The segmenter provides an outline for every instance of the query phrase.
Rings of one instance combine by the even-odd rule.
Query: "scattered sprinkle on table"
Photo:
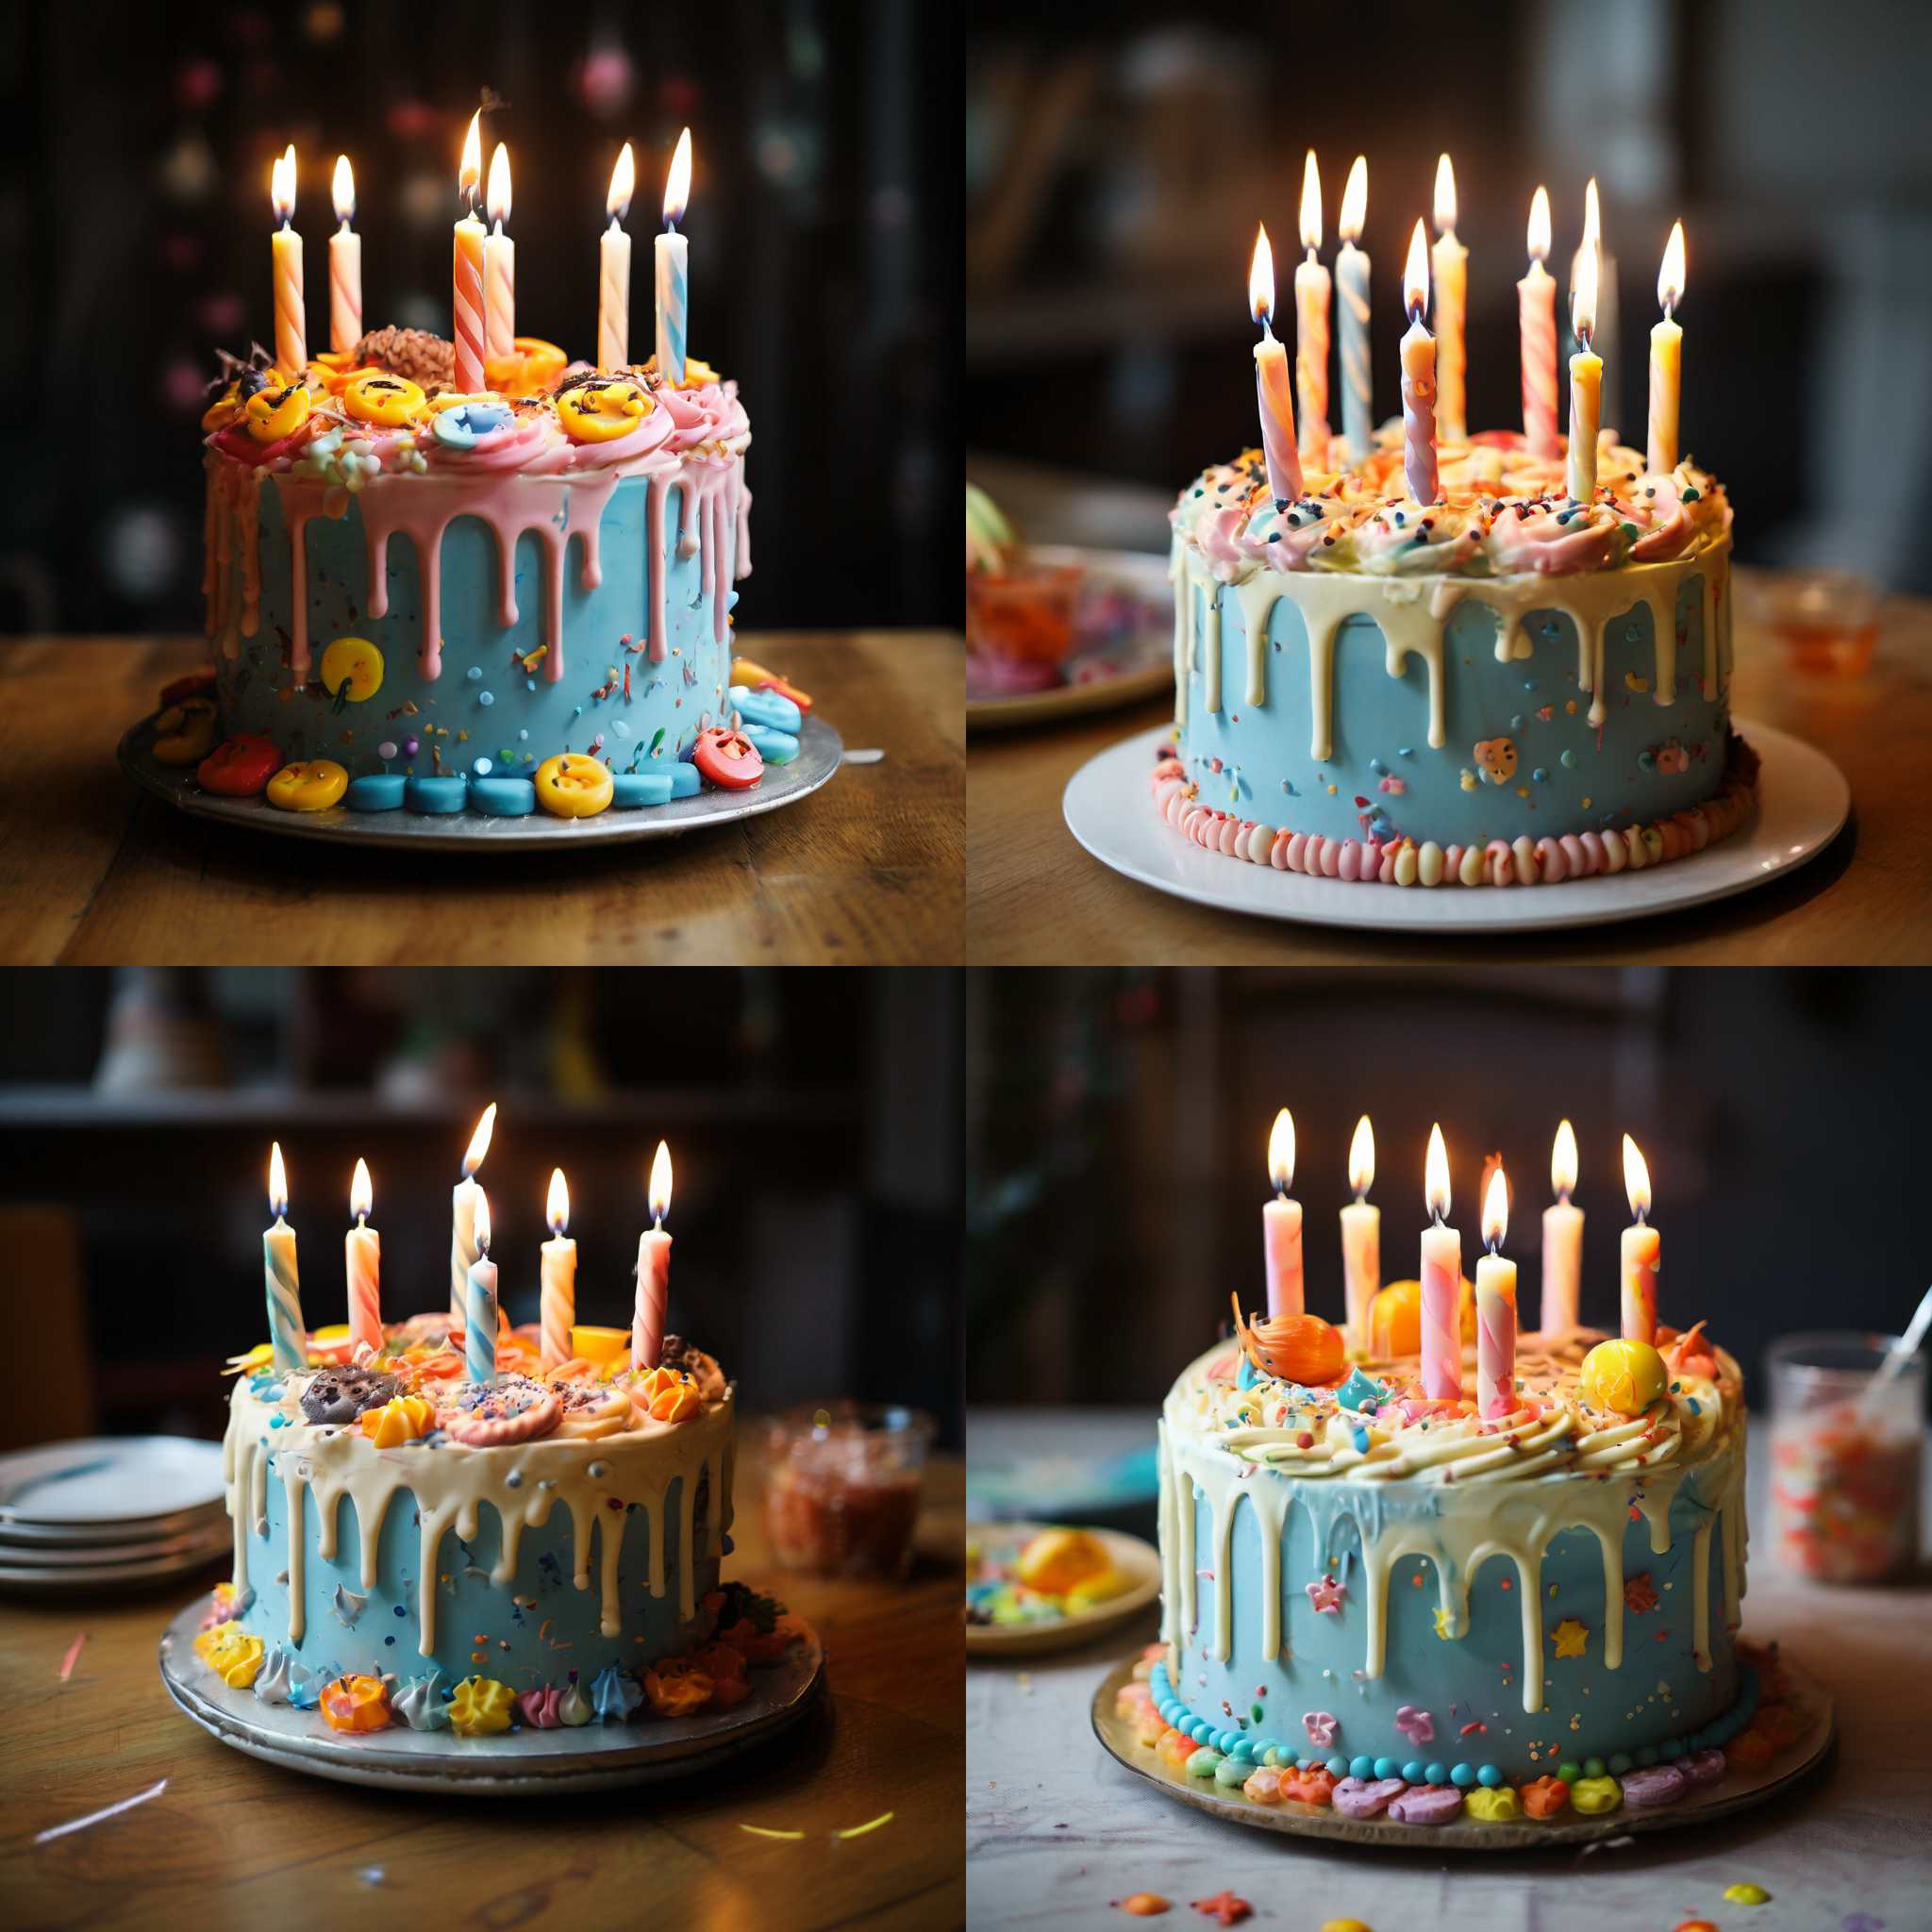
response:
[[[1166,1913],[1170,1908],[1170,1901],[1158,1894],[1141,1892],[1114,1902],[1118,1908],[1134,1916],[1153,1916]]]
[[[1734,1884],[1726,1888],[1723,1895],[1727,1902],[1756,1906],[1770,1902],[1773,1895],[1757,1883],[1745,1881]]]
[[[82,1632],[75,1638],[66,1654],[58,1673],[59,1681],[68,1681],[86,1640],[86,1633]]]
[[[765,1828],[741,1823],[739,1828],[746,1833],[767,1839],[784,1840],[801,1840],[807,1836],[803,1831]]]
[[[893,1811],[888,1811],[860,1825],[841,1830],[835,1835],[841,1840],[848,1840],[862,1836],[877,1829],[892,1820],[894,1815]]]
[[[40,1844],[102,1822],[156,1797],[166,1789],[168,1780],[163,1778],[146,1790],[97,1811],[37,1833],[34,1842]]]
[[[1231,1926],[1252,1916],[1253,1908],[1249,1902],[1224,1889],[1221,1893],[1209,1898],[1191,1902],[1192,1909],[1217,1921],[1222,1926]]]

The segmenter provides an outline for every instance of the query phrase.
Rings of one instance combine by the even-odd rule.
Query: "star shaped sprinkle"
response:
[[[1340,1617],[1342,1601],[1346,1594],[1346,1587],[1332,1577],[1324,1576],[1306,1586],[1306,1591],[1316,1611],[1332,1613]]]
[[[1584,1657],[1588,1631],[1586,1626],[1575,1618],[1562,1620],[1552,1635],[1557,1658]]]

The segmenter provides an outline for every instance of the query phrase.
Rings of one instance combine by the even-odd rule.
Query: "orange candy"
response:
[[[1199,1747],[1188,1733],[1175,1729],[1168,1732],[1160,1739],[1156,1750],[1161,1761],[1176,1772],[1184,1771],[1187,1761]]]
[[[1371,1307],[1371,1352],[1379,1360],[1420,1353],[1420,1283],[1412,1278],[1392,1283],[1378,1291]],[[1461,1339],[1468,1343],[1475,1340],[1474,1291],[1473,1283],[1465,1276],[1461,1282],[1458,1306]]]
[[[370,1733],[388,1727],[391,1720],[387,1689],[380,1678],[365,1675],[348,1675],[329,1683],[321,1693],[320,1702],[324,1717],[334,1730],[353,1733]]]
[[[1324,1765],[1284,1775],[1281,1787],[1282,1795],[1289,1800],[1324,1807],[1330,1805],[1337,1779]]]
[[[1345,1372],[1345,1349],[1341,1334],[1322,1317],[1305,1313],[1267,1319],[1239,1329],[1250,1358],[1268,1373],[1307,1387],[1317,1387],[1338,1381]]]
[[[1243,1792],[1250,1800],[1267,1806],[1280,1805],[1283,1798],[1283,1774],[1274,1767],[1263,1767],[1257,1770],[1243,1784]]]
[[[656,1714],[675,1718],[694,1713],[712,1701],[715,1680],[682,1659],[668,1659],[643,1674],[643,1688]]]
[[[1544,1775],[1520,1787],[1519,1794],[1524,1808],[1531,1818],[1544,1818],[1555,1816],[1568,1806],[1569,1789],[1566,1781],[1552,1775]]]
[[[1143,1892],[1130,1895],[1118,1902],[1120,1909],[1136,1916],[1151,1916],[1164,1914],[1171,1908],[1170,1901],[1160,1895]]]
[[[1148,1746],[1156,1745],[1172,1728],[1158,1711],[1150,1706],[1140,1708],[1132,1717],[1138,1741]]]
[[[1771,1737],[1755,1723],[1724,1746],[1727,1765],[1737,1769],[1757,1769],[1768,1763],[1776,1749]]]

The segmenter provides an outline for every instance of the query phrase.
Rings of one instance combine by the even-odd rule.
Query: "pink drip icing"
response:
[[[667,568],[663,558],[665,504],[670,478],[657,475],[649,480],[647,503],[647,562],[650,579],[650,617],[649,659],[656,664],[665,660],[668,649],[667,612]]]

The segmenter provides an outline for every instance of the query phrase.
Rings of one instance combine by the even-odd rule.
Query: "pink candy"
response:
[[[1460,1813],[1463,1804],[1463,1792],[1454,1785],[1411,1786],[1391,1800],[1387,1814],[1391,1820],[1411,1824],[1435,1825],[1448,1823]]]
[[[1632,1770],[1621,1777],[1623,1801],[1626,1807],[1638,1809],[1663,1808],[1677,1803],[1688,1794],[1690,1787],[1682,1772],[1674,1765],[1661,1764],[1654,1767]]]
[[[1348,1777],[1338,1783],[1332,1794],[1332,1807],[1344,1816],[1357,1819],[1374,1817],[1384,1811],[1393,1800],[1408,1789],[1403,1779],[1393,1777],[1370,1781]]]

